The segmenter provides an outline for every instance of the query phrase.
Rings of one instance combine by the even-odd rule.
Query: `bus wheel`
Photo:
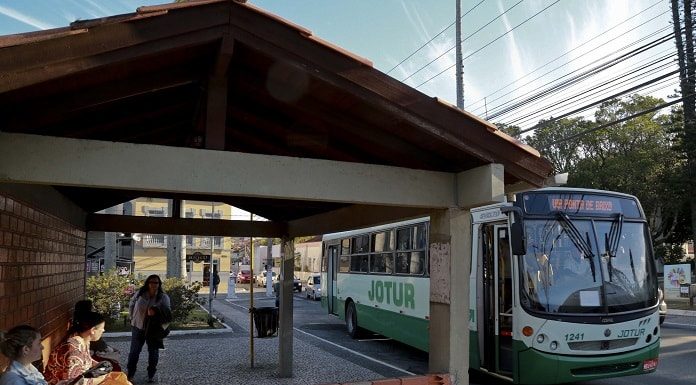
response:
[[[359,330],[357,317],[357,313],[353,302],[349,302],[346,309],[346,325],[348,333],[351,337],[351,338],[355,339],[359,337]]]

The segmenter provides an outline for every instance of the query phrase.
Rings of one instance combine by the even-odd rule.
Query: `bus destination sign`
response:
[[[558,211],[589,212],[595,211],[609,213],[614,212],[614,202],[611,200],[599,198],[585,197],[578,199],[571,199],[549,196],[551,210]]]
[[[568,214],[598,216],[610,216],[621,213],[628,218],[640,218],[642,215],[635,199],[597,194],[571,194],[540,192],[531,192],[524,194],[523,200],[524,210],[527,214],[540,215],[552,215],[558,212],[563,212]]]

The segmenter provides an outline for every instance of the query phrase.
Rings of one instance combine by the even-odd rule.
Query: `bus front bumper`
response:
[[[526,384],[551,384],[590,380],[602,378],[635,375],[649,373],[655,371],[659,350],[659,339],[652,344],[638,350],[624,353],[591,357],[577,356],[564,356],[545,353],[534,349],[526,349],[518,352],[518,367],[524,370],[518,370],[519,378],[515,379],[515,383]]]

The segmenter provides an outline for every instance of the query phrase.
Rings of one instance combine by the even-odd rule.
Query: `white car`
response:
[[[305,286],[305,291],[307,299],[312,298],[313,300],[317,300],[321,298],[321,283],[320,274],[313,274],[308,277]]]
[[[264,287],[266,287],[267,276],[265,272],[264,273],[261,277],[260,281],[257,278],[257,282],[261,282],[260,283],[259,286]],[[271,272],[272,276],[272,281],[271,285],[276,282],[278,282],[278,274],[275,272]]]

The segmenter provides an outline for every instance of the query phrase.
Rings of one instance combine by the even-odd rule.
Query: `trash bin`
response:
[[[279,315],[277,307],[261,307],[259,308],[252,308],[252,312],[255,326],[257,331],[257,336],[260,338],[268,337],[274,335],[278,328],[278,323]]]

